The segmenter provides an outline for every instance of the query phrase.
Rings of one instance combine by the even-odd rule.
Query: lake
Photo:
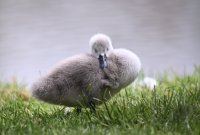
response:
[[[140,57],[145,75],[153,77],[167,70],[172,69],[181,74],[190,73],[194,70],[194,65],[200,65],[200,19],[199,15],[200,11],[200,0],[169,0],[165,1],[153,0],[129,0],[125,1],[119,0],[100,1],[88,0],[60,0],[54,1],[44,0],[40,1],[32,0],[20,0],[16,1],[10,0],[0,0],[0,70],[1,80],[7,81],[11,80],[14,76],[23,84],[30,86],[32,82],[59,61],[67,57],[80,53],[84,53],[89,51],[89,47],[88,43],[91,36],[97,33],[104,33],[110,36],[113,42],[114,48],[126,48],[132,50]]]

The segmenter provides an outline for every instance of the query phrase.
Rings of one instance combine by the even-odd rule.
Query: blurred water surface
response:
[[[152,76],[156,73],[164,71],[167,69],[172,68],[179,73],[192,73],[194,64],[200,65],[200,19],[199,15],[200,11],[200,0],[141,0],[103,0],[99,1],[91,0],[58,0],[54,1],[46,0],[16,0],[0,0],[0,71],[1,79],[5,80],[9,80],[12,76],[16,76],[19,80],[28,85],[39,76],[44,73],[57,62],[67,57],[75,54],[88,52],[89,48],[88,43],[91,36],[96,33],[103,33],[108,34],[111,38],[115,48],[126,48],[131,50],[137,54],[141,59],[143,68],[146,75]]]

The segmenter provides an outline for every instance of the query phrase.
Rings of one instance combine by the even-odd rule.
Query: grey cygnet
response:
[[[37,80],[32,86],[32,95],[39,99],[47,102],[60,105],[64,105],[70,107],[89,107],[93,104],[100,104],[104,101],[109,99],[123,88],[125,87],[135,80],[141,68],[141,64],[139,58],[135,54],[128,50],[122,49],[113,49],[111,41],[109,37],[103,34],[96,34],[90,39],[91,53],[89,54],[82,54],[73,56],[66,59],[62,61],[58,64],[46,75]]]

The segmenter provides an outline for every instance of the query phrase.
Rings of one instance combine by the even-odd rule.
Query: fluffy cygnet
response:
[[[42,77],[35,82],[32,87],[32,92],[35,97],[39,99],[50,103],[69,106],[70,107],[74,107],[91,106],[91,104],[98,104],[103,103],[100,101],[105,101],[109,99],[123,88],[125,87],[135,80],[140,70],[141,66],[140,60],[135,54],[128,50],[122,49],[113,49],[111,41],[109,37],[103,34],[98,34],[93,36],[90,40],[91,54],[82,54],[73,56],[66,59],[61,62],[57,65],[46,75]]]

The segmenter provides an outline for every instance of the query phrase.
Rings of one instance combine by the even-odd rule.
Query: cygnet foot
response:
[[[119,80],[119,75],[117,73],[118,70],[115,64],[112,64],[112,62],[110,62],[111,64],[110,63],[109,68],[107,68],[103,69],[103,70],[105,74],[105,79],[102,79],[102,83],[106,86],[110,87],[112,89],[117,89],[119,87],[119,83],[118,78]]]
[[[112,89],[117,89],[119,87],[119,83],[118,83],[115,81],[114,80],[102,79],[101,81],[103,85],[103,86],[108,87]]]

